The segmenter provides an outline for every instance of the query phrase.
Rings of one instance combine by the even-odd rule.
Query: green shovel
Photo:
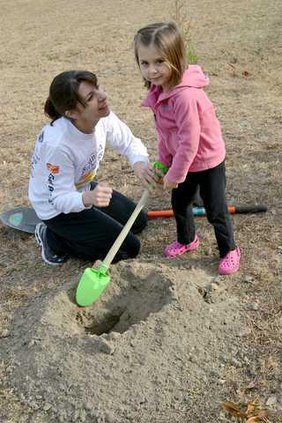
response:
[[[132,214],[125,225],[105,258],[99,267],[95,269],[94,267],[86,268],[80,279],[76,292],[76,301],[78,305],[83,307],[92,305],[101,295],[110,282],[111,279],[108,273],[108,269],[111,263],[131,228],[141,210],[144,206],[149,195],[149,191],[145,190],[142,195]]]

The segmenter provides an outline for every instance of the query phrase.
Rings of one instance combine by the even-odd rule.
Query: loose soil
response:
[[[259,408],[267,410],[268,416],[263,422],[282,423],[281,366],[281,253],[281,105],[281,2],[277,0],[222,1],[191,0],[182,3],[181,16],[188,25],[193,46],[201,64],[210,77],[208,93],[216,105],[227,147],[228,203],[238,205],[266,204],[267,213],[232,216],[236,238],[242,250],[242,265],[239,273],[229,277],[219,277],[216,272],[218,257],[213,230],[204,218],[196,218],[201,241],[201,249],[174,260],[163,259],[163,247],[175,237],[174,219],[152,220],[141,236],[142,250],[138,258],[110,266],[111,284],[102,297],[91,307],[79,308],[74,301],[75,288],[84,269],[92,264],[73,259],[57,269],[43,264],[33,236],[0,226],[1,325],[0,400],[0,423],[90,422],[95,423],[206,423],[239,421],[223,410],[222,403],[228,400],[241,405],[256,399]],[[94,70],[108,92],[112,108],[146,144],[153,162],[156,154],[156,143],[152,115],[139,107],[145,92],[132,52],[132,39],[137,29],[149,22],[172,19],[175,15],[175,3],[167,0],[116,1],[16,0],[9,2],[0,0],[1,9],[0,58],[1,65],[0,100],[2,114],[0,174],[1,178],[0,211],[28,204],[27,191],[30,159],[36,135],[46,121],[42,111],[51,80],[60,71],[76,68]],[[125,160],[109,150],[98,177],[137,201],[143,191]],[[159,189],[149,198],[148,209],[170,208],[169,194]]]

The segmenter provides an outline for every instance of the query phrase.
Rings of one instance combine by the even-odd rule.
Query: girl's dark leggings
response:
[[[213,226],[219,250],[220,258],[224,257],[228,252],[236,248],[233,233],[232,225],[225,197],[226,178],[225,173],[225,166],[224,162],[214,168],[199,172],[189,172],[184,182],[179,184],[177,188],[172,190],[172,206],[175,216],[177,228],[177,241],[183,244],[188,244],[194,240],[195,234],[195,227],[192,208],[193,201],[198,185],[200,188],[200,195],[207,213],[207,219]]]
[[[131,215],[135,207],[135,203],[117,191],[113,191],[112,199],[108,207],[101,208],[95,207],[90,208],[77,213],[61,214],[51,219],[43,221],[47,226],[47,241],[49,246],[56,254],[61,255],[67,254],[70,256],[86,260],[94,261],[98,259],[103,260]],[[136,257],[140,249],[140,243],[138,239],[134,234],[141,232],[147,224],[147,216],[145,212],[141,211],[115,257],[113,262]],[[97,185],[92,182],[91,190]]]

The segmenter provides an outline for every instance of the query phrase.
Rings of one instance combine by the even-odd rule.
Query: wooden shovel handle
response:
[[[137,217],[142,209],[145,205],[149,195],[149,191],[145,190],[142,195],[132,214],[125,225],[114,243],[103,261],[103,265],[107,268],[109,267],[120,247],[130,230]]]

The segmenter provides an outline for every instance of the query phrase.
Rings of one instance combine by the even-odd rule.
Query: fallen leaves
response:
[[[267,416],[267,411],[260,409],[257,399],[246,404],[240,405],[236,405],[235,403],[228,401],[224,402],[222,405],[225,411],[226,411],[230,414],[235,417],[239,420],[243,421],[246,423],[255,423],[266,422]]]

